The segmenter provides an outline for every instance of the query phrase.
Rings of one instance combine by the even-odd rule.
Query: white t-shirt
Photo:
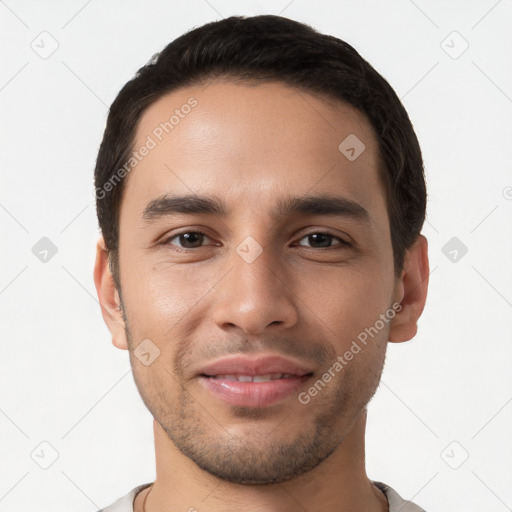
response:
[[[381,482],[374,481],[373,483],[380,489],[383,491],[387,498],[389,505],[389,512],[425,512],[425,510],[411,502],[401,498],[397,492],[387,485]],[[153,483],[147,483],[136,487],[127,494],[119,499],[109,506],[97,512],[133,512],[133,505],[135,498],[138,493],[152,484]]]

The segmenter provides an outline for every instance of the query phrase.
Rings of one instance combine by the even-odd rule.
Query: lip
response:
[[[314,371],[305,365],[280,356],[266,355],[268,356],[260,356],[256,358],[250,358],[243,356],[233,356],[216,361],[205,366],[198,372],[201,375],[213,376],[218,375],[247,375],[251,376],[264,375],[271,373],[281,373],[290,374],[301,377]]]
[[[243,407],[266,407],[277,403],[293,393],[297,393],[299,389],[312,375],[313,371],[303,364],[278,356],[266,356],[255,358],[250,358],[239,356],[235,356],[214,362],[204,367],[198,376],[200,382],[208,392],[228,404]],[[254,376],[271,374],[276,373],[290,374],[285,378],[262,382],[244,382],[229,380],[221,378],[210,378],[210,376],[241,375]]]

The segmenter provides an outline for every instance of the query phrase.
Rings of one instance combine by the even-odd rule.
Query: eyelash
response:
[[[341,248],[348,248],[352,247],[352,244],[341,238],[337,236],[327,232],[321,231],[315,231],[305,235],[299,239],[299,241],[310,236],[320,234],[325,235],[331,238],[339,241],[339,243],[326,247],[322,247],[318,248],[299,245],[299,246],[308,248],[313,249],[332,249],[338,246]],[[210,238],[206,234],[200,231],[185,231],[173,234],[172,236],[167,238],[163,240],[162,245],[169,246],[175,245],[170,243],[170,241],[182,235],[187,234],[194,234],[201,235],[207,238]],[[204,246],[193,248],[184,248],[178,246],[172,249],[178,252],[183,252],[192,251]]]

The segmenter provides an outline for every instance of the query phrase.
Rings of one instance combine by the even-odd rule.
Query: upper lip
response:
[[[295,361],[279,356],[268,355],[251,358],[243,356],[232,356],[215,361],[203,367],[199,372],[200,375],[212,376],[219,375],[235,375],[254,376],[265,375],[273,373],[279,373],[295,375],[300,377],[312,373],[312,370],[305,365]]]

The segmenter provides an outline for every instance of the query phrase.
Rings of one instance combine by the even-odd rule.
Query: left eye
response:
[[[196,248],[201,246],[203,241],[205,238],[209,239],[204,233],[198,232],[185,232],[174,235],[165,242],[167,244],[171,244],[171,241],[177,238],[180,243],[179,247],[186,249],[191,249]],[[176,245],[175,243],[171,245]]]
[[[341,245],[350,246],[350,244],[344,240],[338,237],[331,235],[327,233],[320,233],[312,233],[305,236],[301,240],[307,239],[313,248],[321,248],[330,247],[333,245]],[[336,240],[339,242],[335,244],[330,243],[334,240]],[[299,243],[299,245],[304,246],[304,244]]]

